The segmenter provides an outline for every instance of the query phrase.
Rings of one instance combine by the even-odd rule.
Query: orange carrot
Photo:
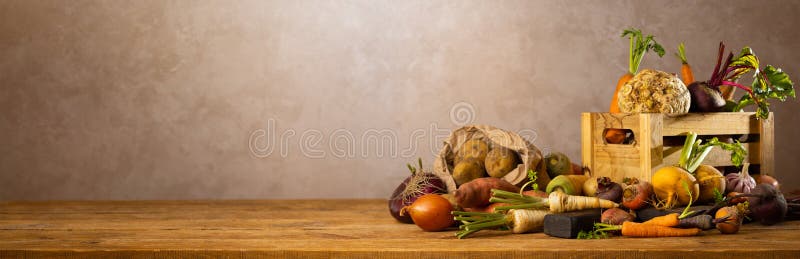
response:
[[[629,37],[630,42],[629,57],[629,69],[627,73],[622,76],[618,82],[617,87],[612,97],[612,100],[609,111],[612,113],[617,113],[621,112],[618,105],[618,94],[622,87],[637,73],[644,55],[649,50],[654,50],[660,57],[664,55],[664,50],[662,46],[657,43],[652,35],[643,36],[640,30],[631,28],[623,31],[622,37]]]
[[[621,89],[626,83],[632,79],[634,75],[629,72],[630,73],[625,73],[619,80],[617,85],[611,102],[609,112],[614,113],[620,113],[620,111],[618,103],[618,94]],[[620,131],[622,130],[618,130],[616,131]]]
[[[691,83],[695,82],[691,67],[688,63],[685,53],[685,47],[683,43],[680,43],[678,47],[678,51],[676,55],[681,61],[682,62],[681,71],[682,80],[687,87]]]
[[[631,222],[624,222],[621,229],[623,236],[636,237],[674,237],[695,236],[702,231],[698,228],[694,228],[684,229],[676,228],[654,225],[649,225],[641,223]]]
[[[615,225],[600,223],[595,223],[595,230],[589,233],[589,238],[594,237],[607,237],[607,232],[614,231],[621,231],[622,236],[635,237],[676,237],[695,236],[702,231],[698,228],[687,228],[685,229],[639,223],[630,221],[622,222],[622,225]]]
[[[679,215],[676,213],[671,213],[669,214],[652,218],[651,219],[644,222],[641,224],[648,225],[655,225],[667,227],[674,227],[678,226],[680,222]]]

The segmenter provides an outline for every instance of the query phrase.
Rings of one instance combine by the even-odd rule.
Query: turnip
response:
[[[719,146],[726,150],[732,151],[731,159],[733,164],[736,165],[744,159],[746,152],[740,143],[730,144],[720,142],[717,138],[713,138],[703,145],[702,140],[697,138],[697,134],[692,132],[688,132],[686,139],[679,158],[679,164],[676,166],[667,166],[657,170],[652,176],[653,189],[659,201],[659,208],[671,208],[677,205],[684,205],[697,200],[700,196],[700,190],[697,179],[693,174],[700,168],[702,162],[714,146]],[[704,176],[704,180],[712,180],[721,174],[716,169],[704,166],[700,176]],[[718,191],[719,187],[712,183],[705,186],[713,198],[714,189]],[[714,171],[710,173],[703,171]],[[683,186],[688,186],[685,190]]]
[[[698,181],[699,185],[700,192],[698,202],[705,203],[709,203],[715,201],[715,194],[719,193],[720,194],[724,193],[726,188],[726,182],[725,178],[720,171],[715,168],[711,166],[705,165],[700,165],[695,172],[695,175]]]

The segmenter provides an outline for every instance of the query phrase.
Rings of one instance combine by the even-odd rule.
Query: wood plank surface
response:
[[[705,231],[702,236],[686,238],[615,238],[600,240],[573,240],[548,237],[541,233],[512,235],[497,231],[479,233],[468,239],[455,240],[453,231],[423,232],[413,225],[397,223],[388,213],[385,200],[261,200],[255,201],[88,201],[0,202],[0,258],[46,257],[65,258],[128,257],[210,257],[243,258],[247,257],[360,258],[548,258],[556,257],[627,258],[680,258],[691,256],[710,258],[800,258],[800,222],[785,222],[776,226],[745,225],[738,235],[722,235],[715,231]]]

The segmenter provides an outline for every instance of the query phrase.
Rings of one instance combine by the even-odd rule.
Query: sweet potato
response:
[[[519,187],[516,186],[502,179],[490,177],[483,178],[479,178],[466,183],[458,187],[454,194],[457,203],[463,208],[478,208],[486,206],[490,204],[489,200],[491,197],[491,189],[497,189],[512,192],[519,192]]]

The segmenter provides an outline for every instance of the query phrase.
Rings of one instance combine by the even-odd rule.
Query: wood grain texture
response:
[[[649,181],[653,172],[663,166],[677,164],[683,142],[669,144],[665,142],[667,138],[684,135],[688,132],[695,132],[701,137],[724,137],[741,134],[756,136],[756,140],[742,144],[748,152],[745,162],[761,166],[760,171],[774,176],[775,155],[774,148],[774,121],[772,112],[768,119],[756,119],[754,112],[740,112],[736,113],[693,113],[677,115],[670,115],[647,113],[636,114],[582,113],[582,157],[586,162],[584,164],[598,176],[607,176],[618,182],[627,177],[636,177],[642,180]],[[634,142],[630,144],[607,144],[604,139],[604,131],[609,128],[630,129],[634,135]],[[719,148],[713,148],[702,164],[714,166],[731,166],[730,152]]]
[[[8,202],[0,203],[0,258],[36,257],[77,258],[113,257],[219,257],[242,258],[246,257],[363,258],[498,258],[607,257],[674,258],[690,255],[711,258],[729,258],[732,253],[742,257],[777,258],[800,258],[800,222],[787,222],[774,226],[746,225],[737,235],[722,235],[715,231],[706,231],[699,237],[647,239],[616,238],[601,240],[573,240],[548,237],[541,233],[512,235],[501,232],[484,232],[463,240],[454,239],[454,231],[424,232],[413,225],[398,223],[388,215],[385,200],[271,200],[267,201],[176,201]]]

